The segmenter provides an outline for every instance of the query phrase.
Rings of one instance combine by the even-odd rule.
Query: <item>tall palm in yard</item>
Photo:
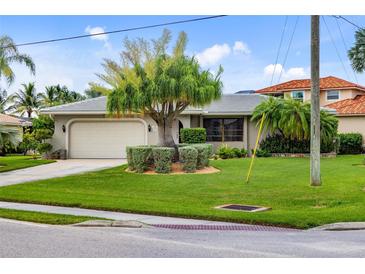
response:
[[[351,62],[352,66],[355,71],[360,73],[365,71],[365,29],[361,29],[355,32],[355,42],[352,48],[348,51],[348,55]]]
[[[13,110],[13,105],[11,104],[13,99],[13,96],[8,96],[6,90],[1,90],[0,88],[0,113],[4,113]]]
[[[44,92],[39,94],[38,96],[40,100],[40,103],[42,107],[47,107],[54,106],[60,104],[59,91],[56,87],[57,86],[50,86],[46,87]]]
[[[9,85],[13,83],[15,78],[14,72],[11,66],[16,63],[23,64],[30,69],[30,71],[33,75],[35,72],[35,66],[33,61],[30,56],[20,53],[17,48],[13,40],[8,36],[0,36],[0,79],[5,78],[8,84]]]
[[[23,116],[26,112],[29,118],[31,117],[33,112],[37,112],[40,106],[39,96],[37,95],[34,83],[30,83],[26,84],[22,84],[23,90],[20,89],[14,96],[14,97],[16,112],[21,114]]]

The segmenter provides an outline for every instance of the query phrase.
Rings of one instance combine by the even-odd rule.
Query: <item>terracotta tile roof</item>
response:
[[[31,125],[31,122],[26,121],[23,119],[16,117],[0,113],[0,124],[3,125],[11,125],[22,126],[26,126]]]
[[[282,91],[291,90],[306,89],[310,89],[311,82],[310,79],[302,79],[300,80],[293,80],[276,85],[264,88],[256,91],[256,93],[281,93]],[[320,79],[320,89],[351,89],[349,88],[357,89],[365,91],[365,87],[345,80],[333,76],[329,76]]]
[[[326,105],[327,108],[335,109],[338,115],[354,115],[358,114],[365,115],[365,95],[357,95],[356,97],[351,99],[347,99],[336,102]]]

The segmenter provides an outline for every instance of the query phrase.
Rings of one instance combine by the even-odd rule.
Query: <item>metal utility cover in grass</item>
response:
[[[223,205],[215,207],[216,209],[229,210],[237,211],[252,212],[259,212],[264,211],[272,209],[268,207],[257,206],[249,205],[231,204],[226,204],[228,205]]]

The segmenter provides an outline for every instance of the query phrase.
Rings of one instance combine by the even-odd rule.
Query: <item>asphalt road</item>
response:
[[[206,257],[365,257],[365,231],[351,231],[341,232],[319,231],[278,232],[222,231],[195,231],[148,228],[137,229],[115,228],[93,228],[44,225],[0,219],[0,257],[197,257],[201,258]]]

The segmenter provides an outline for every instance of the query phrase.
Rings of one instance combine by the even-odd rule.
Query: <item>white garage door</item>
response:
[[[136,121],[81,121],[79,122],[75,122],[71,124],[69,132],[69,158],[126,158],[126,146],[133,145],[139,145],[146,144],[146,131],[145,126],[142,122]]]

